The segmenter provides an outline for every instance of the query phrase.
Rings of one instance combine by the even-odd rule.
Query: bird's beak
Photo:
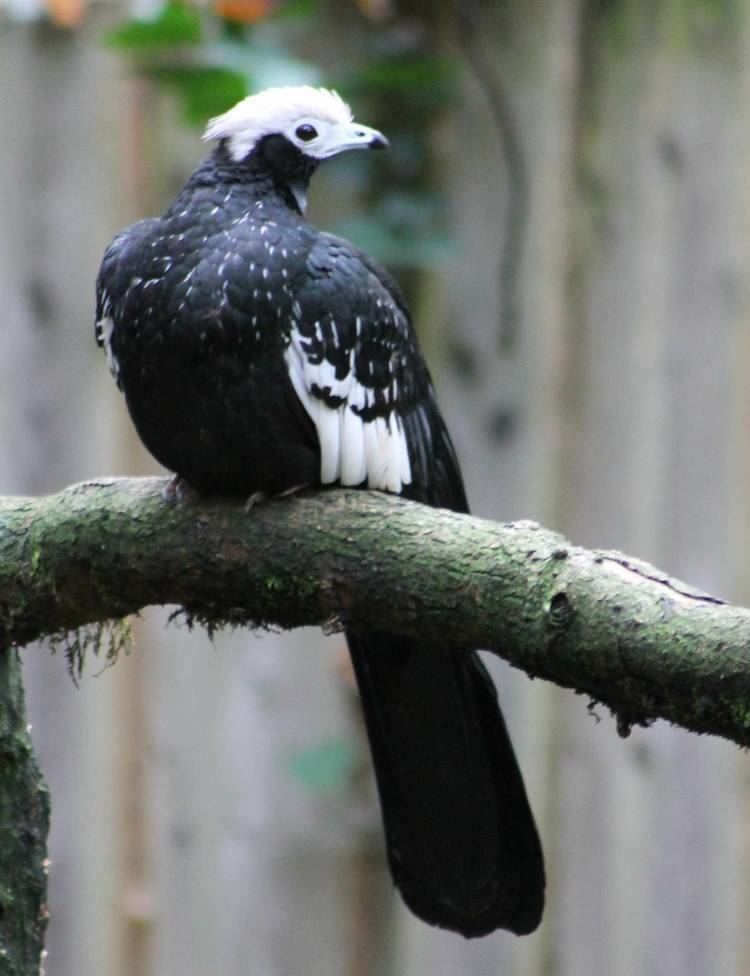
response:
[[[381,149],[388,148],[389,142],[383,134],[372,128],[353,122],[339,124],[331,129],[326,140],[326,144],[320,148],[316,154],[321,159],[330,157],[346,151],[358,149]]]

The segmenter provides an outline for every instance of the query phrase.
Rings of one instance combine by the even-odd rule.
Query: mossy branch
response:
[[[531,523],[500,524],[429,508],[378,493],[349,490],[324,491],[265,502],[246,512],[242,504],[224,501],[164,501],[161,479],[127,479],[87,482],[46,498],[0,499],[0,635],[6,647],[134,612],[149,604],[178,604],[200,622],[294,627],[305,624],[374,625],[457,648],[484,647],[529,673],[572,688],[613,709],[622,730],[661,717],[694,731],[721,735],[742,745],[750,745],[750,611],[732,607],[621,553],[584,550]]]
[[[16,650],[0,650],[0,976],[37,976],[42,970],[41,963],[47,920],[47,873],[48,867],[46,841],[49,824],[49,797],[32,749],[26,718],[20,661]]]

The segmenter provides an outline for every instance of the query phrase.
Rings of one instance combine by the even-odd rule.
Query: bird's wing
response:
[[[95,335],[97,344],[104,348],[110,370],[119,384],[119,366],[113,343],[113,335],[119,315],[119,303],[123,295],[127,294],[129,269],[133,267],[133,263],[127,260],[128,256],[138,254],[144,238],[158,221],[158,218],[148,218],[135,223],[118,234],[113,240],[105,252],[96,281],[96,302]]]
[[[317,430],[321,454],[321,482],[370,487],[408,495],[433,504],[462,509],[466,503],[455,454],[435,401],[432,385],[400,291],[384,270],[345,241],[323,233],[308,254],[305,279],[296,291],[290,342],[285,353],[292,386]]]

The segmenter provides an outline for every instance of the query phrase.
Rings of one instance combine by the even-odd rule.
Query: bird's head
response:
[[[305,204],[305,194],[309,178],[319,162],[343,152],[356,149],[378,149],[388,147],[387,139],[377,130],[353,121],[352,112],[338,94],[327,89],[298,86],[271,88],[244,99],[227,112],[210,121],[204,135],[204,140],[220,140],[234,164],[242,165],[253,159],[263,163],[293,191],[302,212]]]

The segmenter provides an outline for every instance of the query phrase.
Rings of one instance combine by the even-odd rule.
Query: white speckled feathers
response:
[[[110,366],[132,405],[137,397],[167,443],[149,448],[166,466],[180,472],[180,458],[169,453],[177,437],[188,440],[182,429],[171,434],[164,419],[172,406],[156,408],[162,397],[205,399],[205,410],[195,407],[200,429],[211,411],[212,432],[188,456],[191,465],[200,449],[207,457],[204,467],[216,464],[207,446],[224,438],[239,446],[247,430],[247,461],[238,461],[250,483],[259,469],[256,453],[287,450],[283,443],[272,443],[271,431],[278,428],[285,443],[310,437],[312,430],[295,430],[286,416],[284,385],[290,385],[297,415],[307,414],[317,439],[317,480],[323,484],[361,485],[397,493],[424,485],[434,444],[430,385],[399,290],[387,273],[346,241],[319,232],[273,194],[273,184],[261,195],[253,162],[245,163],[235,176],[227,168],[228,143],[207,159],[163,217],[140,222],[119,235],[105,255],[98,283],[98,342],[105,348]],[[351,123],[351,112],[338,96],[322,89],[269,90],[246,100],[208,125],[210,138],[250,140],[310,111],[322,133],[323,116],[333,125],[352,126],[355,138],[375,131]],[[195,371],[195,387],[182,390],[183,377],[170,378],[182,361]],[[141,397],[147,380],[162,387]],[[229,400],[233,412],[222,417],[220,404]],[[276,371],[259,390],[260,377]],[[178,354],[161,359],[168,347]]]

